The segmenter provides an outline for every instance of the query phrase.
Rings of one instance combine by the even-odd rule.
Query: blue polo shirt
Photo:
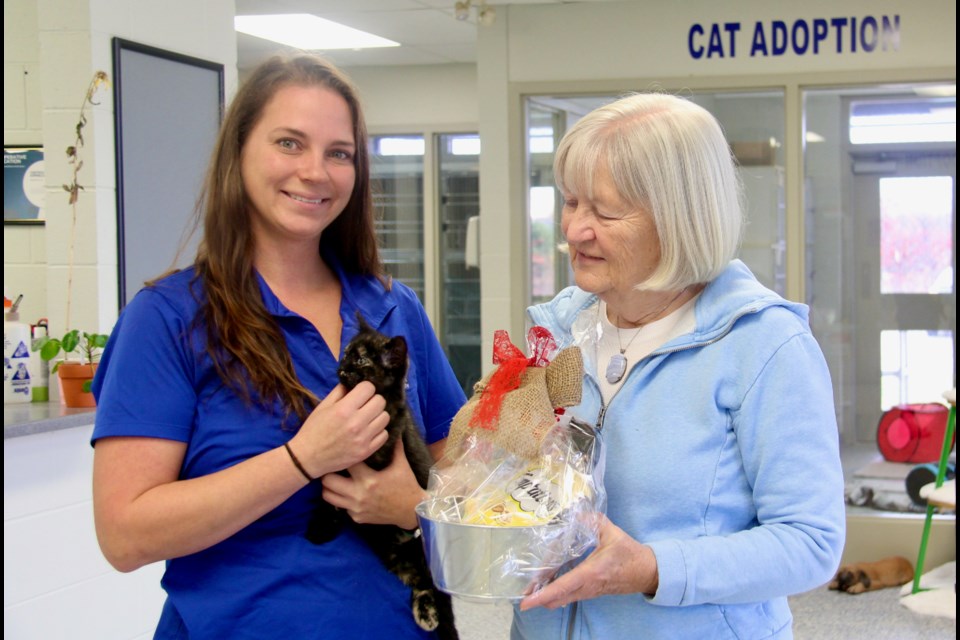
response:
[[[168,595],[155,637],[202,639],[333,639],[433,638],[416,626],[410,612],[410,590],[384,568],[367,546],[349,529],[324,545],[312,545],[304,536],[320,483],[312,483],[248,527],[204,551],[168,561],[162,584]],[[207,475],[284,444],[300,425],[282,426],[283,408],[248,405],[221,381],[205,351],[205,327],[193,325],[203,298],[203,288],[189,268],[140,291],[122,312],[103,355],[93,387],[98,404],[93,440],[113,436],[141,436],[169,439],[188,443],[180,476],[183,480]],[[418,299],[409,288],[395,281],[389,292],[374,278],[345,274],[334,265],[344,289],[340,309],[343,346],[358,332],[355,312],[358,308],[369,324],[387,335],[405,335],[410,349],[408,403],[427,442],[441,440],[465,398]],[[264,304],[280,325],[300,381],[321,399],[337,384],[337,361],[312,323],[284,307],[262,278],[257,275]]]

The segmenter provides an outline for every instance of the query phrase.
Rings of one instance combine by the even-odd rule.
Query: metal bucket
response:
[[[443,521],[438,516],[457,502],[449,498],[436,502],[422,502],[416,509],[426,556],[435,583],[440,590],[452,595],[476,600],[520,599],[548,580],[564,562],[568,534],[566,525],[551,524],[532,526],[499,526],[468,524]]]

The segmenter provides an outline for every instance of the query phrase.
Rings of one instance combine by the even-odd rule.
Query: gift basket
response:
[[[519,599],[549,581],[564,565],[583,555],[597,540],[598,516],[605,508],[603,482],[604,460],[602,442],[598,430],[563,411],[580,403],[583,368],[579,347],[571,347],[558,352],[553,337],[543,327],[533,327],[528,334],[529,357],[511,343],[505,331],[495,333],[494,362],[498,367],[475,386],[474,393],[452,422],[445,455],[431,471],[427,500],[416,507],[426,554],[436,586],[447,593],[471,599]]]

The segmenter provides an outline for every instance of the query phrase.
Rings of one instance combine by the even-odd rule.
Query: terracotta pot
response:
[[[89,383],[93,378],[98,364],[83,364],[75,362],[62,362],[58,369],[60,396],[61,403],[70,408],[87,408],[96,406],[95,398],[90,391],[84,391],[85,386],[89,389]]]

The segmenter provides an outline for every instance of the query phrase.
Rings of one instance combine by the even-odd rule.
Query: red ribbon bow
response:
[[[504,396],[509,392],[519,388],[524,371],[528,367],[543,367],[547,365],[554,354],[557,344],[551,333],[545,327],[535,326],[528,331],[527,342],[531,355],[528,359],[522,351],[511,342],[507,330],[496,330],[494,336],[493,361],[498,367],[481,393],[481,397],[470,421],[470,425],[495,430]]]

